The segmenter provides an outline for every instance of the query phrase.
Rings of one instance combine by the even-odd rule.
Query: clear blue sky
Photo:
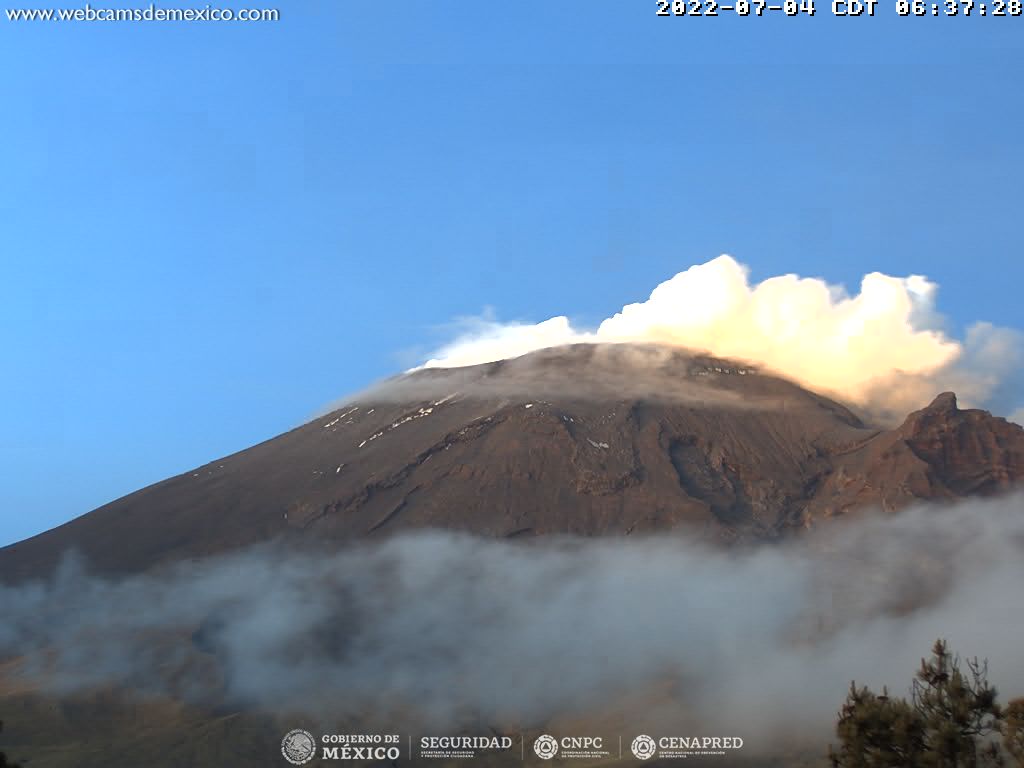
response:
[[[655,2],[519,0],[502,4],[413,0],[391,5],[353,0],[263,0],[245,5],[281,5],[277,24],[14,24],[0,17],[0,351],[0,545],[34,534],[119,496],[290,428],[339,396],[409,364],[447,337],[439,325],[492,305],[502,319],[533,319],[566,313],[585,324],[607,316],[677,271],[727,251],[752,267],[754,280],[790,270],[856,286],[863,272],[925,273],[942,285],[940,305],[957,328],[978,318],[1022,328],[1024,117],[1024,18],[897,18],[893,2],[879,5],[876,18],[834,18],[820,0],[816,17],[655,18]]]

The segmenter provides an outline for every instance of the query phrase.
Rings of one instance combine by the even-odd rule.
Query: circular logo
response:
[[[286,734],[282,741],[281,748],[282,754],[287,761],[294,765],[302,765],[308,762],[315,756],[316,748],[316,743],[312,734],[302,729],[293,729]]]
[[[631,750],[635,757],[640,760],[647,760],[653,757],[656,751],[656,743],[652,737],[645,735],[640,735],[635,738],[631,745]]]
[[[545,734],[538,737],[534,744],[534,750],[537,756],[545,760],[553,758],[558,753],[558,744],[554,737]]]

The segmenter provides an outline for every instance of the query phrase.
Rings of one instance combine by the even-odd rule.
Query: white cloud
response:
[[[708,351],[716,355],[754,362],[792,378],[809,387],[886,414],[923,405],[941,389],[955,388],[966,405],[994,404],[1007,408],[1006,380],[1021,368],[1021,334],[983,322],[972,326],[962,342],[945,334],[935,303],[938,287],[923,276],[892,277],[875,271],[864,277],[857,295],[819,279],[787,274],[751,284],[747,268],[726,254],[692,267],[657,286],[646,301],[630,304],[592,330],[574,328],[564,315],[536,324],[502,324],[488,318],[427,361],[426,367],[457,367],[516,357],[534,350],[580,342],[657,342]]]

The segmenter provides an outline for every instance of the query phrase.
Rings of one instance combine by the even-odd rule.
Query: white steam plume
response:
[[[1021,367],[1021,334],[983,322],[973,325],[962,342],[944,334],[935,306],[937,286],[922,276],[894,277],[876,272],[866,275],[856,296],[820,279],[783,275],[751,285],[747,268],[726,254],[703,264],[694,266],[656,287],[645,302],[630,304],[592,330],[575,329],[564,315],[536,324],[502,324],[488,320],[477,321],[468,333],[442,349],[424,367],[458,367],[511,358],[539,349],[581,342],[650,342],[676,345],[760,364],[821,392],[829,393],[883,415],[896,415],[924,405],[941,390],[955,389],[965,404],[1011,410],[1018,405],[1009,380]]]

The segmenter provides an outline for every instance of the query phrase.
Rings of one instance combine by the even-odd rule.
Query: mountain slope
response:
[[[43,575],[54,567],[64,550],[77,549],[99,572],[133,573],[179,559],[199,557],[278,537],[345,542],[431,525],[499,537],[555,534],[622,535],[689,525],[715,540],[773,537],[849,510],[874,505],[894,510],[918,498],[950,498],[1005,489],[1024,476],[1024,430],[983,411],[961,411],[949,392],[892,431],[868,426],[839,404],[747,366],[673,349],[625,345],[576,345],[471,368],[422,370],[399,377],[353,399],[347,406],[271,440],[131,494],[46,533],[0,550],[0,575],[8,582]]]

